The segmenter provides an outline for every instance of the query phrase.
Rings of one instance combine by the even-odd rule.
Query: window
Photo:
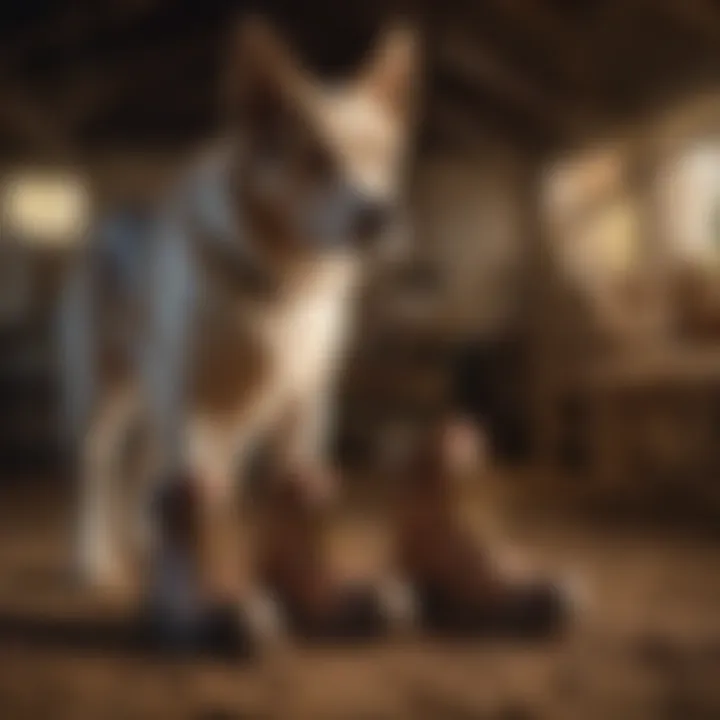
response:
[[[58,172],[37,172],[25,171],[15,173],[5,178],[0,189],[1,224],[0,230],[4,239],[10,238],[19,243],[49,247],[61,247],[73,244],[81,238],[89,220],[90,208],[87,190],[82,180],[73,174]]]
[[[720,143],[701,143],[691,147],[671,164],[665,183],[665,196],[666,220],[670,229],[669,240],[673,254],[681,259],[707,264],[720,262]]]
[[[74,174],[59,172],[26,171],[10,173],[0,179],[0,326],[22,322],[31,303],[35,282],[31,250],[35,248],[66,248],[80,240],[89,221],[90,205],[84,183]]]
[[[551,232],[552,248],[561,265],[569,276],[582,283],[609,280],[633,269],[639,260],[642,247],[639,209],[636,197],[626,178],[626,164],[620,151],[612,146],[592,150],[552,167],[546,178],[544,208]]]

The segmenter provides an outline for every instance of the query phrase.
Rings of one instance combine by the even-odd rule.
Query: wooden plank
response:
[[[549,97],[547,93],[530,82],[504,60],[494,54],[487,48],[473,42],[467,34],[454,30],[444,37],[438,53],[438,62],[453,70],[481,88],[486,88],[507,100],[507,102],[520,109],[534,122],[556,135],[573,137],[579,134],[580,126],[572,109],[560,107],[556,99]]]
[[[515,25],[533,38],[544,50],[547,61],[555,66],[570,82],[577,89],[581,89],[593,84],[597,68],[582,35],[564,15],[551,5],[537,0],[491,0],[491,4],[511,20]]]
[[[697,35],[700,39],[715,48],[720,44],[720,12],[717,6],[713,4],[712,0],[634,0],[646,6],[649,12],[663,13],[671,19],[680,23]]]
[[[27,139],[41,152],[61,161],[70,161],[76,156],[76,149],[69,129],[62,126],[62,120],[25,94],[23,90],[6,79],[0,78],[0,123],[3,123],[15,133]]]

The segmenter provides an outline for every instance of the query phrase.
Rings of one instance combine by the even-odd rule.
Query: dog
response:
[[[174,492],[185,483],[193,487],[196,537],[192,552],[151,540],[155,579],[165,575],[157,568],[184,567],[157,591],[158,601],[179,624],[191,625],[205,606],[220,601],[233,603],[242,618],[253,616],[252,593],[237,552],[233,496],[237,478],[257,442],[270,437],[278,460],[287,465],[316,468],[325,465],[336,383],[353,325],[353,311],[371,259],[393,243],[403,204],[404,169],[411,144],[417,94],[419,43],[413,28],[396,26],[386,29],[368,61],[353,79],[329,88],[311,75],[269,23],[255,16],[242,22],[233,38],[225,87],[229,132],[195,159],[168,192],[145,232],[142,267],[132,279],[142,290],[121,284],[115,298],[103,301],[92,261],[82,262],[66,288],[61,322],[67,422],[77,443],[80,474],[80,566],[84,577],[101,588],[122,583],[127,570],[120,528],[130,528],[154,495]],[[148,439],[140,489],[133,494],[130,514],[118,519],[118,497],[127,497],[120,460],[131,428],[141,424]],[[146,537],[158,525],[151,519],[137,525]],[[101,322],[102,311],[112,304],[117,317]]]

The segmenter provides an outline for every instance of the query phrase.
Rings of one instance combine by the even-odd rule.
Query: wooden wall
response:
[[[489,150],[465,157],[431,157],[419,166],[416,201],[416,230],[419,246],[430,256],[440,269],[443,280],[442,310],[445,321],[460,336],[502,336],[518,322],[523,311],[527,254],[523,225],[523,183],[528,169],[520,156]]]

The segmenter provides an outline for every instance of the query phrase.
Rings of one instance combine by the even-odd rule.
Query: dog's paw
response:
[[[180,614],[156,602],[147,601],[141,613],[140,624],[141,638],[147,648],[162,654],[199,656],[235,660],[249,659],[256,654],[258,647],[254,629],[250,625],[245,615],[237,610],[236,606],[231,603],[209,603],[191,613]]]
[[[126,563],[122,562],[119,557],[110,552],[103,552],[98,548],[81,548],[74,559],[72,571],[73,580],[80,588],[91,591],[96,594],[114,598],[131,596],[134,587],[133,578]]]

